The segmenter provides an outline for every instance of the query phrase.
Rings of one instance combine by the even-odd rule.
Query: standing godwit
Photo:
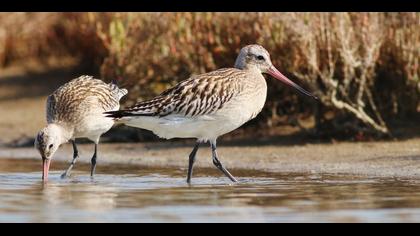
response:
[[[266,100],[267,86],[263,73],[267,73],[306,95],[316,98],[280,73],[273,65],[266,49],[259,45],[248,45],[241,49],[235,63],[235,68],[226,68],[203,74],[193,76],[169,89],[153,99],[141,102],[125,110],[106,112],[108,116],[118,119],[126,125],[151,130],[160,137],[168,139],[173,138],[196,138],[197,142],[189,157],[189,164],[186,182],[190,183],[191,179],[193,166],[200,143],[209,141],[211,145],[213,164],[233,182],[238,181],[224,167],[219,160],[216,150],[216,140],[220,136],[234,130],[255,117],[262,109]]]
[[[63,178],[68,176],[78,157],[78,152],[75,140],[77,138],[86,137],[95,143],[94,153],[91,162],[91,176],[93,176],[95,171],[97,154],[97,148],[100,136],[111,128],[114,123],[113,119],[108,118],[104,116],[103,112],[117,110],[119,109],[119,101],[123,96],[127,94],[127,90],[118,88],[114,83],[107,84],[100,80],[89,76],[81,76],[63,85],[48,97],[46,106],[47,110],[46,116],[48,125],[39,131],[35,140],[35,147],[40,153],[43,160],[43,180],[47,181],[50,163],[53,155],[61,144],[71,141],[73,146],[73,159],[69,167],[62,175]]]

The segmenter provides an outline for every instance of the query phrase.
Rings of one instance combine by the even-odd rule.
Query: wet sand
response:
[[[405,141],[394,141],[354,143],[347,142],[331,144],[282,145],[270,143],[254,146],[250,145],[246,146],[220,142],[218,149],[221,161],[234,174],[239,176],[242,170],[254,170],[270,172],[326,174],[344,174],[359,175],[375,177],[420,178],[420,139],[410,139]],[[135,165],[140,168],[147,167],[187,168],[188,156],[192,148],[193,142],[177,142],[167,141],[158,143],[118,143],[100,144],[99,149],[98,165],[109,165],[114,163]],[[2,147],[0,151],[0,158],[9,158],[40,159],[39,155],[32,147],[18,148],[12,148]],[[206,144],[198,152],[195,172],[200,172],[199,168],[213,168],[210,151]],[[70,144],[64,144],[56,154],[54,160],[70,162],[72,157],[72,149]],[[80,157],[79,162],[89,163],[93,148],[91,144],[79,144]]]

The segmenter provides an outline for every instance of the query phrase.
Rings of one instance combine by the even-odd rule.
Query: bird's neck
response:
[[[250,71],[250,72],[258,74],[262,74],[260,69],[255,66],[250,66],[245,69],[249,71]]]
[[[67,142],[72,138],[73,134],[73,130],[69,128],[64,124],[51,123],[49,124],[48,125],[48,129],[54,130],[54,131],[57,135],[58,140],[60,144],[66,143]]]
[[[251,65],[247,66],[242,69],[240,69],[252,75],[254,76],[249,76],[249,78],[253,78],[256,77],[261,78],[265,78],[262,75],[261,70],[255,66],[254,65]]]

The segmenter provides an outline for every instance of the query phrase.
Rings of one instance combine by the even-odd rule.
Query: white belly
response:
[[[132,119],[124,124],[131,126],[150,130],[160,137],[165,139],[178,138],[196,138],[202,140],[207,140],[215,138],[223,134],[231,131],[238,127],[237,125],[233,124],[228,119],[223,121],[209,116],[203,116],[196,118],[188,118],[171,116],[161,118],[149,117],[143,117],[139,119]]]
[[[84,116],[83,119],[79,121],[75,127],[74,132],[73,138],[87,138],[95,142],[99,141],[99,137],[104,133],[111,129],[114,124],[114,119],[104,116],[102,108],[97,110],[93,110],[89,113]],[[119,106],[112,109],[114,110],[118,110]]]

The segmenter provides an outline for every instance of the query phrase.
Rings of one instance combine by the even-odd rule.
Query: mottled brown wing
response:
[[[46,108],[46,112],[47,122],[49,123],[53,123],[56,119],[58,115],[57,114],[56,104],[56,100],[53,95],[49,95],[47,99]]]
[[[107,84],[100,80],[89,76],[81,76],[63,85],[47,98],[47,122],[49,123],[58,121],[71,122],[77,121],[79,115],[86,114],[86,111],[93,109],[101,109],[104,111],[108,111],[118,106],[120,98],[126,94],[127,94],[127,90],[123,89],[119,89],[115,84]]]
[[[118,118],[125,116],[164,116],[177,114],[188,117],[211,114],[220,109],[232,99],[236,94],[241,93],[242,87],[240,81],[241,77],[245,77],[245,73],[240,70],[233,68],[221,69],[208,73],[194,76],[165,91],[155,98],[150,100],[141,102],[127,109],[116,112],[109,112],[110,116]]]

